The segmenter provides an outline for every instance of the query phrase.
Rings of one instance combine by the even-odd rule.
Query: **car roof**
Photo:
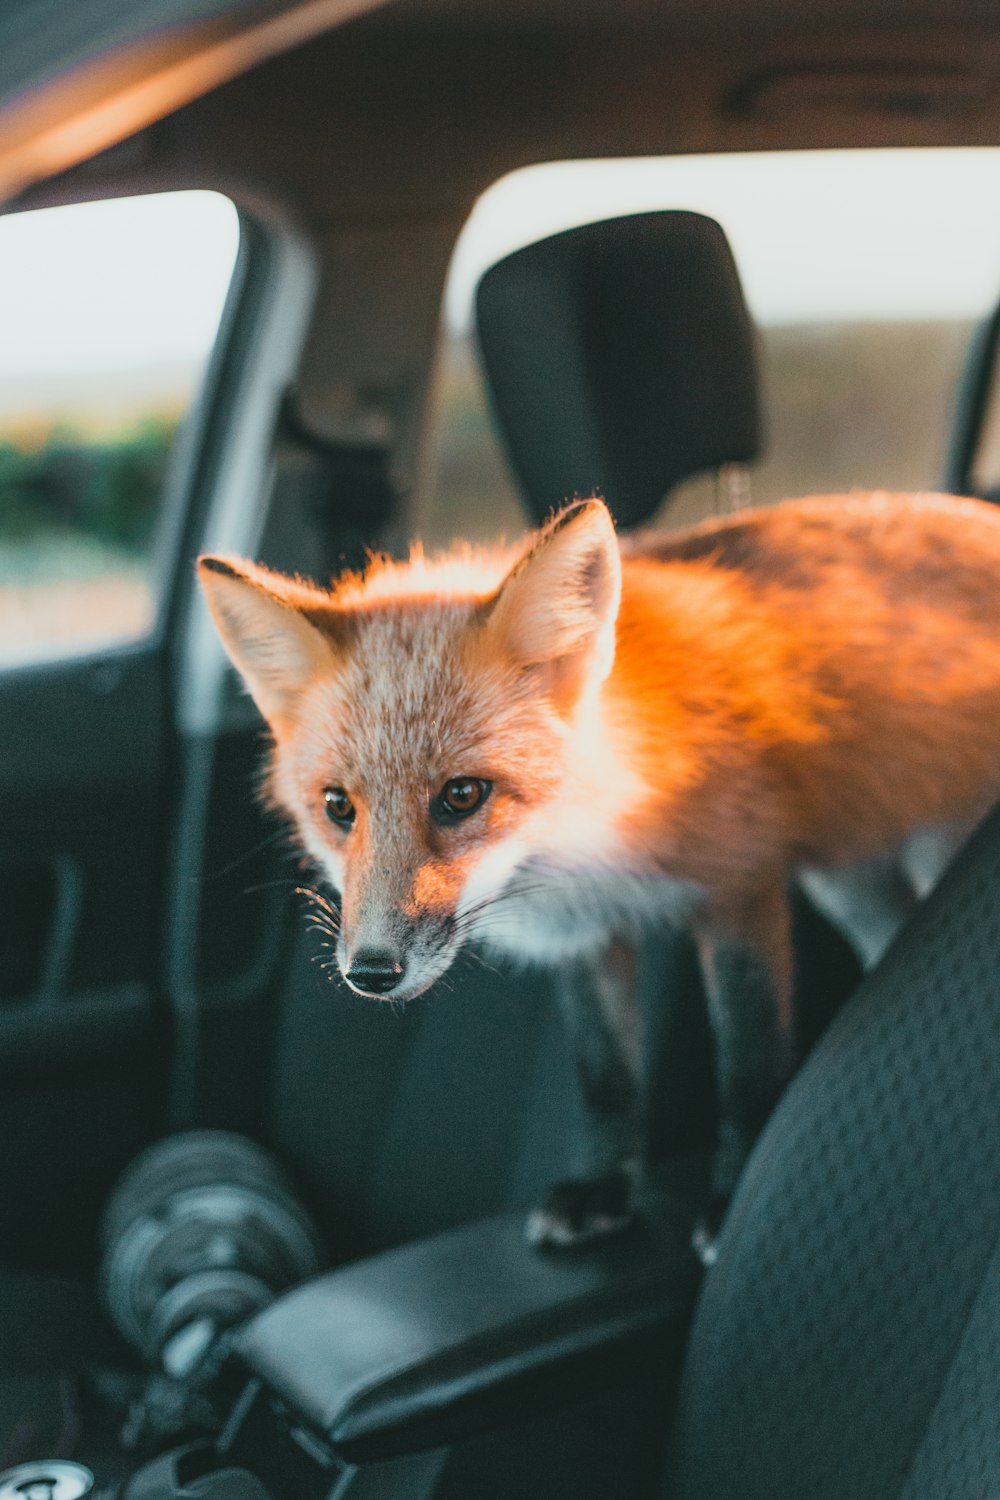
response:
[[[360,202],[394,212],[466,204],[494,177],[528,162],[557,157],[849,145],[993,144],[1000,138],[996,83],[1000,46],[993,0],[825,0],[821,11],[809,0],[526,0],[313,0],[292,6],[284,0],[141,0],[126,8],[106,0],[11,0],[0,17],[0,197],[9,196],[178,113],[199,121],[244,113],[248,97],[273,134],[304,131],[301,103],[308,91],[311,177],[310,201],[346,211]],[[434,162],[433,174],[412,172],[415,161]],[[206,114],[198,102],[211,94],[216,101]]]

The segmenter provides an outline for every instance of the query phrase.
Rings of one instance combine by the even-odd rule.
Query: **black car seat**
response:
[[[665,1495],[671,1500],[988,1500],[1000,1495],[1000,951],[1000,811],[993,813],[819,1044],[779,1104],[747,1167],[721,1237],[717,1263],[704,1280],[674,1418]]]

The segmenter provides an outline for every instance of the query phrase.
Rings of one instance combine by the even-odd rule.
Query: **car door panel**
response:
[[[90,1247],[80,1243],[80,1225],[92,1222],[100,1197],[130,1155],[157,1126],[163,1099],[165,1021],[159,986],[158,906],[166,823],[162,649],[153,642],[84,659],[21,669],[0,676],[0,721],[11,726],[0,762],[0,1140],[0,1215],[5,1263],[70,1264]]]

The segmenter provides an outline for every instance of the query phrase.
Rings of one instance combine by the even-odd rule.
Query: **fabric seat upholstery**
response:
[[[983,1500],[1000,1494],[1000,1066],[1000,817],[996,811],[831,1028],[788,1090],[747,1167],[700,1298],[676,1409],[666,1489],[670,1500],[931,1500]]]

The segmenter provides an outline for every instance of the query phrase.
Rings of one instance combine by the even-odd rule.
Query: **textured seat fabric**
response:
[[[772,1118],[745,1173],[700,1298],[675,1414],[665,1496],[681,1500],[981,1500],[1000,1493],[1000,815],[995,812],[814,1052]]]

